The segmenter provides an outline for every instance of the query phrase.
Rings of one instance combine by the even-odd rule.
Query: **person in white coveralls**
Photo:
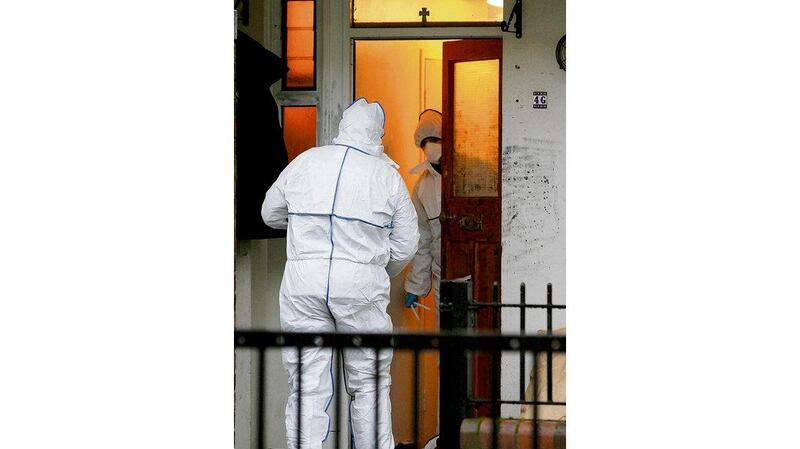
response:
[[[387,308],[390,296],[390,277],[399,274],[416,252],[419,239],[417,217],[407,189],[394,162],[383,153],[384,111],[378,103],[359,99],[344,111],[337,136],[331,145],[312,148],[300,154],[286,168],[267,192],[261,211],[263,221],[272,228],[287,229],[287,260],[280,290],[280,318],[282,330],[292,332],[392,332],[392,324]],[[298,397],[298,354],[295,348],[283,350],[283,363],[289,374],[289,396],[285,412],[288,448],[319,449],[329,436],[334,389],[333,348],[315,347],[302,349],[302,399]],[[375,386],[376,358],[374,349],[343,350],[344,381],[350,400],[349,409],[353,446],[358,449],[375,448],[375,403],[379,402],[378,449],[394,449],[389,389],[392,351],[381,350],[378,362],[379,388]],[[297,406],[301,399],[301,434],[297,442]]]
[[[412,174],[422,173],[412,192],[412,200],[417,213],[420,238],[418,249],[411,263],[411,269],[405,281],[405,305],[412,308],[419,305],[419,298],[426,296],[433,287],[435,306],[438,311],[439,297],[439,284],[441,273],[441,225],[439,219],[441,211],[441,174],[440,161],[442,153],[441,144],[442,113],[429,109],[421,112],[414,136],[416,145],[425,154],[425,160],[411,170]]]

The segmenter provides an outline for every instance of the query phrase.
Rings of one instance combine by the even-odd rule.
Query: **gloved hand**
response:
[[[405,307],[413,307],[414,304],[417,303],[419,298],[418,295],[413,294],[407,292],[405,298]]]

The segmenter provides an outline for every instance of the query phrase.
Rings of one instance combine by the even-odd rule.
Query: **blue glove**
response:
[[[409,307],[413,307],[414,303],[418,302],[418,295],[417,295],[410,293],[406,293],[405,300],[405,306],[411,308]]]

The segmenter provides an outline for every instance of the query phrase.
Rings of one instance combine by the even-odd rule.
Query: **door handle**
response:
[[[439,219],[441,223],[446,223],[455,219],[457,215],[453,214],[449,214],[443,213],[445,214],[440,214]]]

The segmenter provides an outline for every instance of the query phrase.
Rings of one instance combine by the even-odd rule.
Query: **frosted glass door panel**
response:
[[[458,197],[498,197],[499,155],[499,60],[468,61],[455,63],[453,97],[454,101],[453,134],[454,155],[453,160],[454,195]]]

